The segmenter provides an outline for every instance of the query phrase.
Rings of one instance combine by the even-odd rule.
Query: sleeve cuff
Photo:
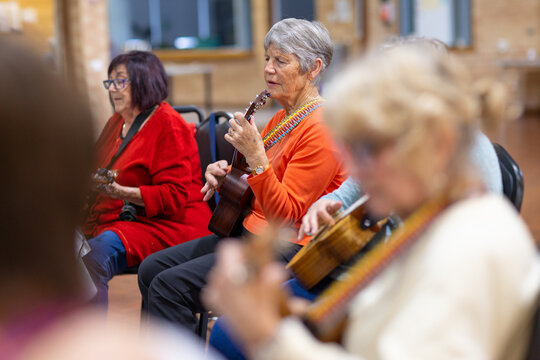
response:
[[[256,186],[262,182],[263,182],[268,178],[274,176],[274,172],[272,166],[269,164],[268,168],[266,169],[261,173],[257,175],[250,174],[247,178],[247,181],[250,186],[251,187]]]

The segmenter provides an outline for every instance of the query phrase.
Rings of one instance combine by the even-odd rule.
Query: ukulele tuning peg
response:
[[[372,226],[372,222],[371,219],[367,218],[366,217],[363,221],[362,226],[364,228],[368,228]]]

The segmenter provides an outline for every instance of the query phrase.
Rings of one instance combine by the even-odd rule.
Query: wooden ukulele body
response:
[[[233,155],[230,171],[226,176],[219,190],[220,199],[213,213],[209,223],[208,229],[215,234],[221,237],[230,237],[235,225],[240,218],[246,216],[250,208],[253,193],[247,182],[247,178],[252,171],[247,164],[244,155],[239,152],[235,149]],[[254,112],[266,103],[266,99],[271,95],[264,89],[255,99],[250,105],[246,111],[244,117],[249,121]]]
[[[222,237],[230,236],[235,225],[241,216],[245,216],[249,212],[251,201],[253,197],[253,193],[246,179],[250,173],[238,168],[232,167],[230,171],[225,178],[220,191],[220,199],[219,204],[214,211],[209,223],[209,230]]]
[[[300,250],[287,265],[301,284],[308,289],[314,286],[339,265],[347,261],[361,250],[380,228],[382,221],[367,228],[362,227],[362,221],[367,213],[365,204],[367,200],[367,196],[363,196],[359,201],[352,205],[348,212],[337,219],[335,225],[322,228],[313,238],[313,239]]]

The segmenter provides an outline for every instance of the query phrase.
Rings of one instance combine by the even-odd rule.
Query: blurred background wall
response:
[[[129,49],[152,49],[167,65],[170,72],[171,102],[178,105],[192,104],[214,108],[242,108],[264,87],[263,74],[264,58],[263,39],[270,26],[281,18],[293,16],[319,20],[327,26],[336,45],[335,62],[328,75],[339,70],[346,60],[378,45],[388,37],[408,33],[421,33],[435,20],[435,32],[442,37],[449,36],[450,51],[461,57],[476,74],[509,77],[527,110],[540,111],[540,4],[538,0],[319,0],[22,0],[0,0],[0,31],[28,35],[33,39],[36,49],[48,57],[57,69],[69,77],[74,89],[88,98],[93,108],[97,129],[102,126],[112,112],[106,92],[100,82],[107,77],[106,68],[112,56]]]

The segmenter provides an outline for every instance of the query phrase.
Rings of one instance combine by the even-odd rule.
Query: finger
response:
[[[235,147],[235,143],[236,143],[235,139],[229,134],[227,134],[229,133],[225,134],[224,139]]]
[[[305,299],[297,297],[293,297],[288,300],[288,306],[290,310],[292,315],[299,316],[301,316],[305,314],[311,302]]]
[[[342,204],[341,202],[337,201],[333,201],[327,205],[325,211],[321,211],[319,215],[320,215],[322,222],[323,222],[330,225],[334,225],[335,221],[333,215],[341,208]]]
[[[207,201],[211,199],[215,192],[216,191],[212,188],[208,190],[205,194],[203,198],[203,201]]]
[[[227,174],[227,166],[223,167],[223,164],[217,163],[214,164],[211,165],[213,166],[208,166],[206,171],[205,172],[205,178],[207,178],[210,176],[217,177],[221,177]]]
[[[222,274],[226,274],[228,269],[237,267],[244,264],[243,248],[241,244],[237,241],[233,240],[228,240],[220,244],[217,252],[216,259],[216,269],[222,270]]]
[[[283,265],[278,263],[271,263],[263,268],[261,272],[261,282],[268,285],[270,287],[276,289],[280,289],[283,282],[287,279],[286,272]]]
[[[302,225],[299,230],[297,239],[299,240],[303,239],[306,235],[306,231],[304,229],[304,225]]]
[[[225,160],[221,160],[215,163],[217,164],[219,168],[224,169],[226,171],[228,168],[228,162]]]
[[[212,163],[211,162],[208,166],[207,165],[206,172],[211,172],[215,167],[219,167],[219,161],[216,162]]]
[[[209,190],[211,189],[211,187],[209,183],[207,181],[200,190],[200,192],[204,194],[205,193]]]
[[[238,125],[242,127],[247,126],[245,125],[249,124],[247,120],[242,113],[238,112],[234,113],[234,118],[235,118]]]
[[[205,178],[206,178],[207,182],[210,186],[208,187],[213,188],[214,188],[218,186],[218,181],[214,175],[212,174],[206,174]]]
[[[319,213],[320,223],[323,224],[333,225],[335,222],[333,217],[325,210],[321,210]]]
[[[314,234],[318,231],[318,229],[319,226],[317,212],[310,214],[310,216],[308,216],[308,225],[309,231],[305,233],[310,236]]]
[[[333,201],[327,205],[327,211],[331,214],[333,214],[339,210],[342,206],[343,205],[341,201]]]
[[[250,126],[254,128],[258,133],[258,128],[255,122],[254,117],[255,116],[251,116],[248,123],[249,123]]]
[[[227,173],[228,168],[226,167],[215,167],[212,172],[208,173],[211,175],[217,178],[218,177],[222,177],[226,175]]]
[[[233,118],[234,119],[230,119],[229,122],[230,127],[233,131],[238,132],[242,130],[242,128],[238,121]],[[226,133],[229,134],[231,133]]]
[[[300,240],[305,237],[307,233],[310,233],[309,222],[308,224],[309,214],[310,216],[309,211],[302,219],[302,223],[299,230],[298,235],[298,240]]]

